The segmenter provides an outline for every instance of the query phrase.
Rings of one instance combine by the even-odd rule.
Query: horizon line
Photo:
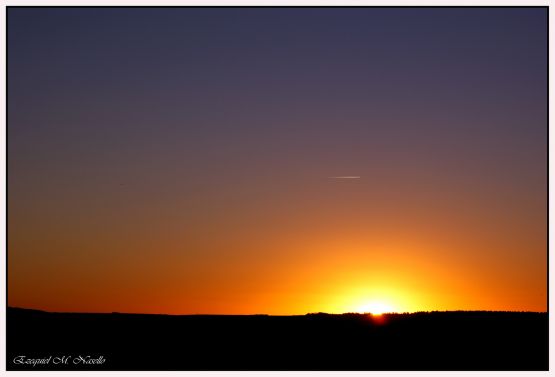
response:
[[[127,312],[119,312],[117,311],[105,312],[53,311],[39,309],[27,308],[11,306],[7,306],[6,309],[10,309],[31,311],[54,314],[105,314],[128,315],[146,315],[183,316],[272,316],[277,317],[292,316],[325,315],[345,315],[349,314],[381,316],[386,315],[402,315],[428,313],[444,313],[477,312],[504,313],[527,313],[548,314],[548,311],[510,310],[432,310],[425,311],[427,310],[396,312],[373,313],[369,312],[345,312],[339,313],[317,312],[310,312],[302,314],[273,314],[261,313],[239,314],[207,313],[172,314],[166,313],[149,313]]]

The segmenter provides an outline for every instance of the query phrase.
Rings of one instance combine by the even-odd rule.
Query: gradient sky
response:
[[[8,8],[8,305],[58,311],[177,313],[248,313],[293,314],[358,311],[380,304],[397,311],[434,310],[547,310],[547,8],[406,8],[390,9],[378,8],[172,8]],[[347,175],[360,179],[329,179]]]

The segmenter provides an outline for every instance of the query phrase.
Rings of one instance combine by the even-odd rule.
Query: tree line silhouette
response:
[[[169,315],[66,313],[52,313],[25,309],[7,308],[7,370],[14,370],[294,370],[548,370],[548,313],[475,311],[392,313],[375,316],[370,314],[350,313],[338,314],[316,313],[294,316],[249,315]],[[103,357],[106,362],[99,364],[55,365],[51,363],[34,367],[14,363],[13,359],[22,355],[28,358],[37,358],[49,356],[78,355],[94,358]]]

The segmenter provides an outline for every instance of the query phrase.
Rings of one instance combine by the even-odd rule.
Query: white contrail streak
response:
[[[359,176],[332,176],[327,178],[331,179],[357,179],[362,178]]]

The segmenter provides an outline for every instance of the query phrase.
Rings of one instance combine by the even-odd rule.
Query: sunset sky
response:
[[[214,8],[13,8],[8,8],[8,305],[54,311],[241,314],[373,311],[377,307],[395,311],[442,310],[547,311],[547,8]]]

